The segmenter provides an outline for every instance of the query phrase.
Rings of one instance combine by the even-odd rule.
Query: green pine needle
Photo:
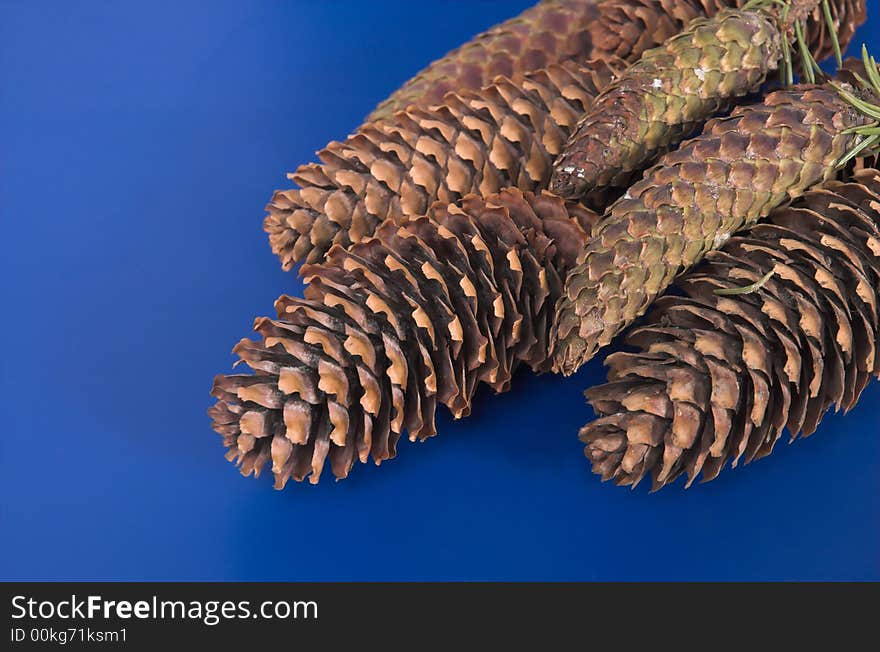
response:
[[[843,62],[842,55],[837,33],[837,28],[834,23],[829,4],[829,0],[822,0],[822,6],[826,27],[830,36],[837,66],[840,67]]]
[[[880,128],[880,122],[876,121],[867,125],[857,125],[846,129],[841,132],[844,135],[848,135],[852,134],[857,133],[864,135],[869,135],[873,132]]]
[[[867,137],[857,145],[854,147],[838,162],[836,167],[843,167],[851,160],[867,149],[871,148],[879,142],[880,142],[880,134],[876,135],[872,135]]]
[[[784,38],[783,43],[783,65],[781,71],[782,82],[783,86],[791,86],[794,82],[790,48],[788,42]]]
[[[765,285],[774,274],[774,270],[772,269],[757,281],[747,286],[735,288],[719,289],[714,290],[714,294],[721,296],[732,296],[750,294],[755,292]]]
[[[802,62],[802,71],[807,82],[811,84],[816,84],[816,78],[815,73],[818,71],[821,76],[822,72],[809,50],[805,37],[803,23],[797,20],[795,27],[796,42],[799,50]]]
[[[782,41],[783,43],[783,86],[791,86],[794,82],[793,69],[791,53],[791,47],[788,39],[783,35]],[[786,4],[783,6],[781,20],[783,23],[786,21],[790,5]]]
[[[880,120],[880,106],[875,105],[859,98],[854,95],[835,82],[831,82],[832,87],[836,90],[842,99],[846,102],[850,104],[860,112],[876,120]]]
[[[862,48],[862,58],[872,89],[880,96],[880,71],[878,71],[877,63],[873,56],[870,56],[866,47],[863,43]]]
[[[754,11],[767,9],[770,5],[775,4],[781,6],[785,6],[788,4],[783,0],[750,0],[740,9],[743,11]]]

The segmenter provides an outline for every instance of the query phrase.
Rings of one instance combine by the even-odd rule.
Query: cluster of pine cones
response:
[[[210,416],[232,459],[246,476],[270,466],[278,489],[290,479],[317,482],[326,463],[336,478],[346,477],[355,462],[393,458],[402,432],[414,440],[434,436],[437,404],[464,418],[480,381],[499,393],[508,389],[518,367],[569,374],[617,338],[625,348],[607,356],[608,382],[586,392],[599,417],[580,430],[586,456],[601,478],[632,486],[647,476],[658,489],[679,477],[713,479],[726,464],[768,455],[786,427],[793,437],[814,432],[828,408],[851,409],[871,377],[880,376],[880,171],[875,167],[880,135],[880,72],[870,55],[843,62],[841,54],[865,18],[865,0],[546,0],[480,35],[422,71],[380,105],[352,135],[318,152],[320,163],[305,164],[289,176],[299,187],[274,193],[264,226],[285,270],[303,262],[304,298],[283,296],[276,302],[277,317],[256,319],[257,340],[243,339],[233,350],[252,372],[215,378]],[[835,76],[823,76],[815,61],[836,58]]]

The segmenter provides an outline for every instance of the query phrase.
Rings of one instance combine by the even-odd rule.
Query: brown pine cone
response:
[[[378,224],[388,219],[400,224],[407,218],[424,214],[435,200],[450,204],[470,193],[487,195],[509,186],[531,191],[545,188],[552,163],[586,105],[623,65],[619,62],[616,68],[602,61],[584,67],[568,62],[529,75],[518,84],[502,77],[482,90],[447,95],[443,106],[431,108],[412,107],[388,120],[367,124],[344,142],[334,142],[318,154],[325,163],[302,166],[291,176],[302,188],[275,192],[264,225],[275,253],[279,255],[286,270],[303,258],[312,263],[322,259],[326,249],[334,243],[345,246],[372,235]]]
[[[515,17],[491,28],[431,64],[412,78],[385,100],[366,118],[366,122],[390,118],[392,114],[409,106],[427,107],[441,103],[448,92],[479,89],[488,84],[497,76],[504,76],[515,81],[521,80],[525,74],[565,61],[589,58],[592,50],[590,30],[598,15],[597,0],[544,0]]]
[[[689,486],[701,472],[704,482],[715,478],[729,461],[732,465],[768,455],[787,426],[793,438],[813,433],[828,408],[852,409],[870,378],[880,373],[880,170],[866,169],[856,173],[850,183],[831,181],[823,188],[810,191],[787,207],[776,209],[766,221],[740,233],[675,284],[677,293],[660,298],[639,326],[628,331],[623,342],[636,350],[607,357],[608,382],[585,393],[599,416],[579,433],[595,472],[622,485],[634,485],[650,474],[656,490],[686,473]],[[754,292],[733,294],[752,284],[760,286]]]
[[[234,349],[255,375],[217,376],[212,394],[219,400],[210,411],[214,427],[245,475],[256,473],[271,459],[277,487],[282,488],[289,478],[317,482],[327,457],[337,479],[347,476],[356,458],[365,462],[370,454],[377,463],[394,456],[399,436],[405,427],[413,440],[435,435],[434,414],[437,403],[446,405],[456,418],[468,414],[477,383],[485,382],[497,392],[507,390],[513,371],[521,362],[539,372],[548,369],[548,337],[553,308],[561,292],[564,272],[573,264],[598,216],[578,204],[568,204],[556,197],[507,189],[484,200],[471,194],[459,206],[434,204],[427,216],[411,219],[400,226],[386,220],[373,236],[346,249],[335,245],[322,264],[306,265],[302,271],[308,283],[304,299],[282,297],[276,303],[279,319],[259,318],[255,324],[262,341],[242,340]]]
[[[649,307],[650,303],[680,274],[743,227],[756,221],[786,200],[797,197],[812,186],[836,176],[839,160],[865,138],[850,130],[871,125],[873,119],[857,110],[829,84],[806,85],[769,94],[762,103],[735,109],[729,117],[707,122],[702,134],[665,156],[606,211],[581,259],[566,279],[566,291],[559,305],[552,339],[556,369],[569,375]],[[853,92],[876,104],[879,100],[868,91],[842,82]],[[851,79],[850,73],[842,70],[840,79]]]

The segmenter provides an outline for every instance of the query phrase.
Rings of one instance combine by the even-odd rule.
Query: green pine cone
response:
[[[600,94],[584,116],[554,166],[550,189],[563,197],[577,197],[598,186],[626,186],[636,172],[671,144],[680,141],[711,116],[727,108],[735,98],[757,91],[782,58],[782,38],[777,21],[765,11],[724,10],[714,17],[695,19],[684,32],[670,39],[662,46],[649,50],[615,82]]]
[[[569,375],[611,341],[620,330],[641,315],[677,275],[701,260],[705,253],[722,245],[735,231],[767,215],[775,207],[836,174],[839,160],[864,138],[845,130],[870,124],[872,120],[845,101],[829,82],[819,85],[805,85],[769,94],[762,103],[738,108],[729,117],[709,121],[701,134],[667,155],[608,210],[593,232],[593,238],[567,279],[565,292],[558,303],[553,335],[555,369]],[[867,94],[844,82],[854,94]]]

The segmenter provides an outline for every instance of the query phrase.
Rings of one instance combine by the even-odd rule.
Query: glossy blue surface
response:
[[[269,479],[245,480],[227,463],[206,415],[212,376],[232,365],[231,346],[250,331],[253,316],[270,313],[277,294],[301,292],[299,279],[280,270],[261,229],[262,209],[274,188],[287,186],[284,175],[330,139],[343,137],[382,98],[427,62],[530,3],[517,2],[301,2],[1,3],[0,8],[0,214],[2,218],[2,435],[0,439],[0,578],[5,579],[855,579],[880,578],[880,382],[871,385],[853,414],[828,416],[817,435],[685,492],[680,485],[654,495],[603,485],[590,473],[575,432],[591,415],[580,392],[603,377],[599,360],[570,379],[521,374],[507,396],[479,395],[473,416],[459,423],[440,415],[440,436],[422,445],[404,443],[397,459],[380,467],[358,466],[348,481],[272,491]],[[880,2],[868,0],[874,15],[858,36],[880,52]]]

